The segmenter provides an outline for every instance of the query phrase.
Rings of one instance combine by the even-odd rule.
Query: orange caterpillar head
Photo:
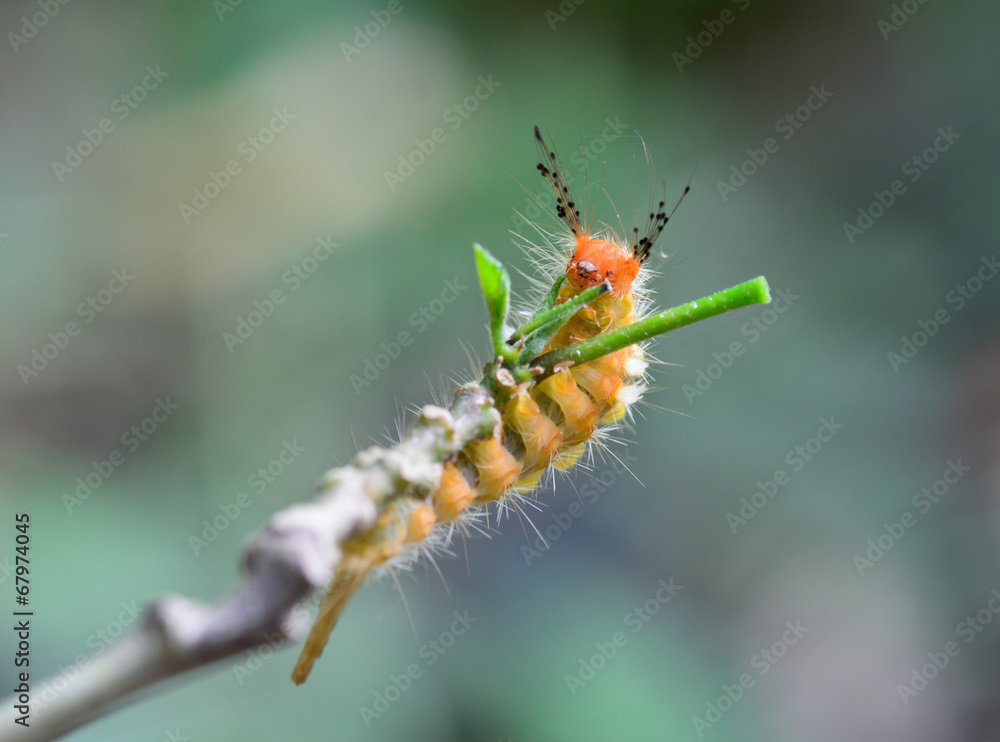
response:
[[[534,130],[541,160],[536,167],[556,193],[556,214],[569,228],[575,240],[575,248],[566,268],[566,280],[580,291],[607,280],[611,283],[612,293],[620,298],[628,295],[643,263],[647,259],[654,244],[673,212],[667,214],[664,209],[665,201],[659,201],[656,209],[650,212],[641,237],[638,225],[634,229],[631,243],[621,243],[595,236],[581,224],[579,212],[567,186],[556,153],[547,146],[537,125]],[[689,183],[681,197],[681,201],[690,189]]]
[[[631,252],[614,242],[581,234],[576,239],[576,248],[568,264],[566,274],[567,281],[581,291],[599,284],[606,280],[610,283],[612,292],[617,296],[622,297],[630,293],[632,284],[638,275],[642,261]]]

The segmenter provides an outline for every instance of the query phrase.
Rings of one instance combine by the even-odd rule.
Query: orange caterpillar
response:
[[[647,366],[638,347],[632,346],[585,363],[561,368],[539,383],[531,381],[515,386],[501,411],[502,429],[497,437],[472,441],[452,460],[445,462],[439,488],[417,504],[392,508],[381,514],[374,528],[342,544],[342,557],[292,675],[295,684],[304,682],[350,596],[360,587],[369,571],[437,534],[446,544],[452,526],[471,510],[514,493],[524,493],[536,485],[550,465],[564,470],[576,464],[601,424],[617,423],[646,390],[642,382]],[[556,192],[556,214],[569,230],[562,262],[565,279],[555,304],[559,304],[607,280],[611,290],[581,308],[550,340],[546,352],[634,322],[643,302],[638,297],[642,266],[668,219],[662,200],[648,218],[644,231],[634,228],[632,242],[595,234],[583,226],[555,153],[547,147],[537,126],[534,133],[542,160],[536,167]]]

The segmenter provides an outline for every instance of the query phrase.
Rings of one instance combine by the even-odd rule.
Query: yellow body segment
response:
[[[443,468],[441,482],[433,500],[433,505],[438,521],[442,523],[448,523],[457,519],[472,503],[475,497],[473,490],[452,462],[447,462]]]
[[[518,461],[512,454],[505,449],[498,438],[489,438],[484,440],[474,441],[467,445],[463,452],[476,468],[478,480],[475,487],[475,504],[494,501],[505,494],[517,481],[523,469],[523,463]]]
[[[590,439],[596,429],[600,419],[600,413],[592,398],[579,388],[571,371],[565,369],[552,375],[536,386],[537,391],[551,399],[559,408],[564,419],[561,424],[563,435],[563,453],[576,449],[582,449],[581,444]]]
[[[630,346],[616,352],[568,369],[576,384],[585,391],[596,409],[599,423],[608,424],[619,421],[627,411],[626,405],[618,399],[623,386],[635,380],[625,372],[627,361],[639,351]],[[626,326],[635,321],[633,304],[630,295],[619,296],[613,292],[604,295],[582,309],[554,335],[547,346],[546,351],[589,339],[600,333]],[[561,303],[573,297],[580,291],[568,283],[561,288],[557,303]],[[581,412],[587,408],[578,402],[577,409]],[[569,414],[563,408],[563,414],[569,419]]]
[[[511,398],[503,415],[503,422],[506,427],[516,432],[520,437],[524,447],[522,474],[530,474],[548,467],[556,456],[563,442],[563,432],[555,423],[542,413],[538,404],[527,389],[527,385],[522,385]]]
[[[411,512],[407,520],[406,543],[418,543],[423,540],[429,535],[437,520],[434,509],[426,505],[420,505]]]

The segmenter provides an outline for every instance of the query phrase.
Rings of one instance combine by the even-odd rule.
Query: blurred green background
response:
[[[398,417],[474,371],[463,346],[486,351],[485,313],[475,285],[471,245],[481,241],[515,273],[533,269],[508,232],[532,233],[516,216],[544,191],[530,130],[542,118],[581,190],[585,158],[591,205],[601,184],[628,222],[650,179],[640,135],[671,202],[698,163],[692,191],[661,238],[653,288],[658,306],[673,306],[761,274],[789,296],[781,313],[756,307],[680,331],[656,343],[655,387],[617,455],[630,457],[633,476],[601,463],[540,493],[534,525],[556,537],[542,550],[529,526],[507,519],[492,536],[453,543],[453,553],[400,578],[409,615],[391,581],[373,582],[354,599],[308,684],[296,689],[287,678],[298,650],[218,664],[74,733],[74,740],[480,740],[983,740],[1000,738],[1000,630],[989,602],[1000,583],[1000,316],[998,304],[998,6],[989,2],[488,3],[430,2],[4,2],[0,15],[0,279],[1,293],[0,595],[12,606],[13,513],[32,514],[33,678],[57,672],[119,631],[127,610],[169,592],[211,601],[234,586],[241,547],[275,510],[311,496],[318,475],[395,430]],[[190,542],[243,491],[251,502],[210,544]],[[403,330],[414,340],[366,386],[353,382]],[[421,674],[384,709],[377,700],[414,663]],[[625,640],[609,661],[591,660],[619,631]],[[682,586],[666,605],[655,600],[662,580]],[[449,636],[456,611],[475,620],[461,636]],[[3,688],[14,683],[12,659],[0,660]],[[617,222],[606,198],[597,217]],[[578,498],[584,514],[566,521]]]

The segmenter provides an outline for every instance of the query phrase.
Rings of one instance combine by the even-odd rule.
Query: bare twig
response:
[[[493,435],[501,422],[488,393],[475,384],[460,389],[450,410],[434,406],[425,406],[408,434],[392,449],[373,447],[359,453],[351,465],[332,470],[319,481],[317,499],[277,512],[248,545],[244,554],[245,579],[231,595],[207,607],[177,596],[167,596],[149,606],[137,627],[87,663],[72,680],[50,678],[47,685],[58,690],[52,699],[33,699],[27,727],[18,724],[17,695],[6,698],[0,708],[0,739],[33,742],[52,740],[135,699],[134,692],[165,679],[280,638],[299,639],[304,628],[291,614],[298,602],[328,582],[340,557],[340,545],[351,535],[373,526],[378,513],[397,497],[422,497],[439,485],[442,461],[475,439]],[[30,688],[43,688],[47,683],[29,680]]]

